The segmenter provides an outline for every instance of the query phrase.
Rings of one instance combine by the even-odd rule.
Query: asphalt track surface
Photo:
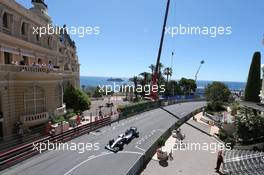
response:
[[[69,145],[74,145],[78,144],[81,145],[89,143],[94,146],[89,148],[82,154],[83,147],[81,146],[79,150],[71,149],[73,150],[57,150],[47,151],[22,162],[1,172],[2,175],[125,175],[134,163],[162,134],[166,130],[174,123],[179,120],[162,109],[155,109],[129,118],[112,124],[111,126],[106,126],[95,132],[81,136],[66,143]],[[140,134],[139,138],[134,139],[127,145],[125,145],[123,150],[117,153],[113,153],[104,149],[104,147],[110,139],[117,138],[117,136],[125,132],[130,126],[136,126]],[[179,117],[183,117],[187,115],[191,112],[205,105],[205,102],[190,102],[186,103],[176,104],[164,108]]]

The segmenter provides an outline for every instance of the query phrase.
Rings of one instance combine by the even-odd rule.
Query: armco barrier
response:
[[[72,139],[79,136],[90,132],[107,125],[111,123],[111,121],[110,117],[108,117],[94,122],[83,125],[54,136],[49,136],[43,139],[41,139],[32,143],[27,144],[13,149],[5,152],[0,153],[0,170],[2,170],[15,164],[35,155],[40,153],[36,150],[34,150],[34,144],[43,143],[54,142],[52,143],[64,142]]]
[[[158,148],[158,140],[162,138],[163,138],[166,140],[170,137],[171,133],[172,130],[178,128],[192,117],[203,110],[201,108],[194,111],[182,118],[181,118],[161,135],[149,148],[145,153],[144,155],[140,156],[130,169],[127,171],[126,175],[137,175],[141,173],[144,169],[148,163],[152,158],[156,152],[156,151]]]
[[[183,99],[179,100],[171,99],[164,99],[157,101],[152,101],[144,102],[133,105],[129,105],[121,108],[122,113],[121,111],[120,115],[120,120],[123,119],[127,118],[131,116],[151,110],[156,109],[160,107],[167,106],[167,105],[171,105],[179,103],[189,102],[200,101],[204,101],[204,98],[198,98],[194,99]]]
[[[36,150],[33,150],[34,146],[33,143],[35,144],[39,143],[58,142],[65,142],[79,136],[90,132],[107,125],[113,123],[111,122],[115,122],[115,120],[111,120],[111,116],[103,119],[90,123],[80,126],[62,133],[54,136],[49,136],[39,140],[35,141],[32,143],[27,144],[17,147],[5,152],[1,152],[0,155],[0,170],[2,170],[11,166],[15,164],[33,156],[40,153]],[[137,110],[133,110],[130,112],[125,116],[121,114],[119,115],[121,116],[116,119],[120,120],[124,119],[133,115],[154,109],[158,108],[159,107],[164,106],[164,102],[168,102],[169,105],[172,104],[183,102],[196,101],[200,101],[203,99],[195,99],[197,100],[172,101],[162,100],[155,102],[151,102],[151,106],[150,104],[146,109],[142,108],[142,107]],[[143,159],[145,163],[147,157]],[[182,122],[186,121],[182,119],[183,120]]]

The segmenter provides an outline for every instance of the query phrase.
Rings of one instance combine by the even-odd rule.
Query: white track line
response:
[[[87,159],[78,164],[71,169],[65,173],[64,174],[64,175],[68,175],[81,166],[91,160],[107,155],[113,154],[115,153],[109,152],[107,153],[101,154],[96,156],[94,155],[91,156]],[[135,154],[142,155],[144,154],[139,152],[125,151],[121,151],[116,154]]]

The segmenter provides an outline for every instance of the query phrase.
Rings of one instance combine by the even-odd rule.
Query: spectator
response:
[[[77,126],[81,124],[80,112],[79,114],[78,112],[76,119]]]
[[[53,69],[53,66],[50,60],[48,64],[48,69]]]
[[[219,172],[220,167],[223,162],[223,160],[222,151],[219,151],[218,154],[217,162],[216,169],[215,167],[216,172]]]

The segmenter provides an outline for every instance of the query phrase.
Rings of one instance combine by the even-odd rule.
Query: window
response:
[[[24,22],[23,21],[21,28],[21,34],[26,36],[28,32],[27,33],[27,28],[28,28],[26,23]]]
[[[50,46],[52,41],[52,37],[50,35],[48,38],[48,46]]]
[[[23,63],[20,65],[29,65],[29,61],[27,56],[23,56],[23,59],[21,63]]]
[[[12,58],[10,53],[6,52],[4,52],[4,56],[5,64],[12,64]]]
[[[2,21],[3,19],[3,27],[8,28],[9,28],[8,19],[8,14],[6,13],[4,13],[3,17]]]
[[[36,35],[35,33],[36,41],[40,41],[40,34],[39,36],[40,30],[38,28]]]
[[[24,96],[25,114],[27,115],[36,114],[40,113],[45,112],[45,97],[44,92],[40,87],[36,87],[34,86],[26,91],[24,95]]]
[[[41,65],[42,63],[42,59],[39,58],[38,60],[38,64]]]

